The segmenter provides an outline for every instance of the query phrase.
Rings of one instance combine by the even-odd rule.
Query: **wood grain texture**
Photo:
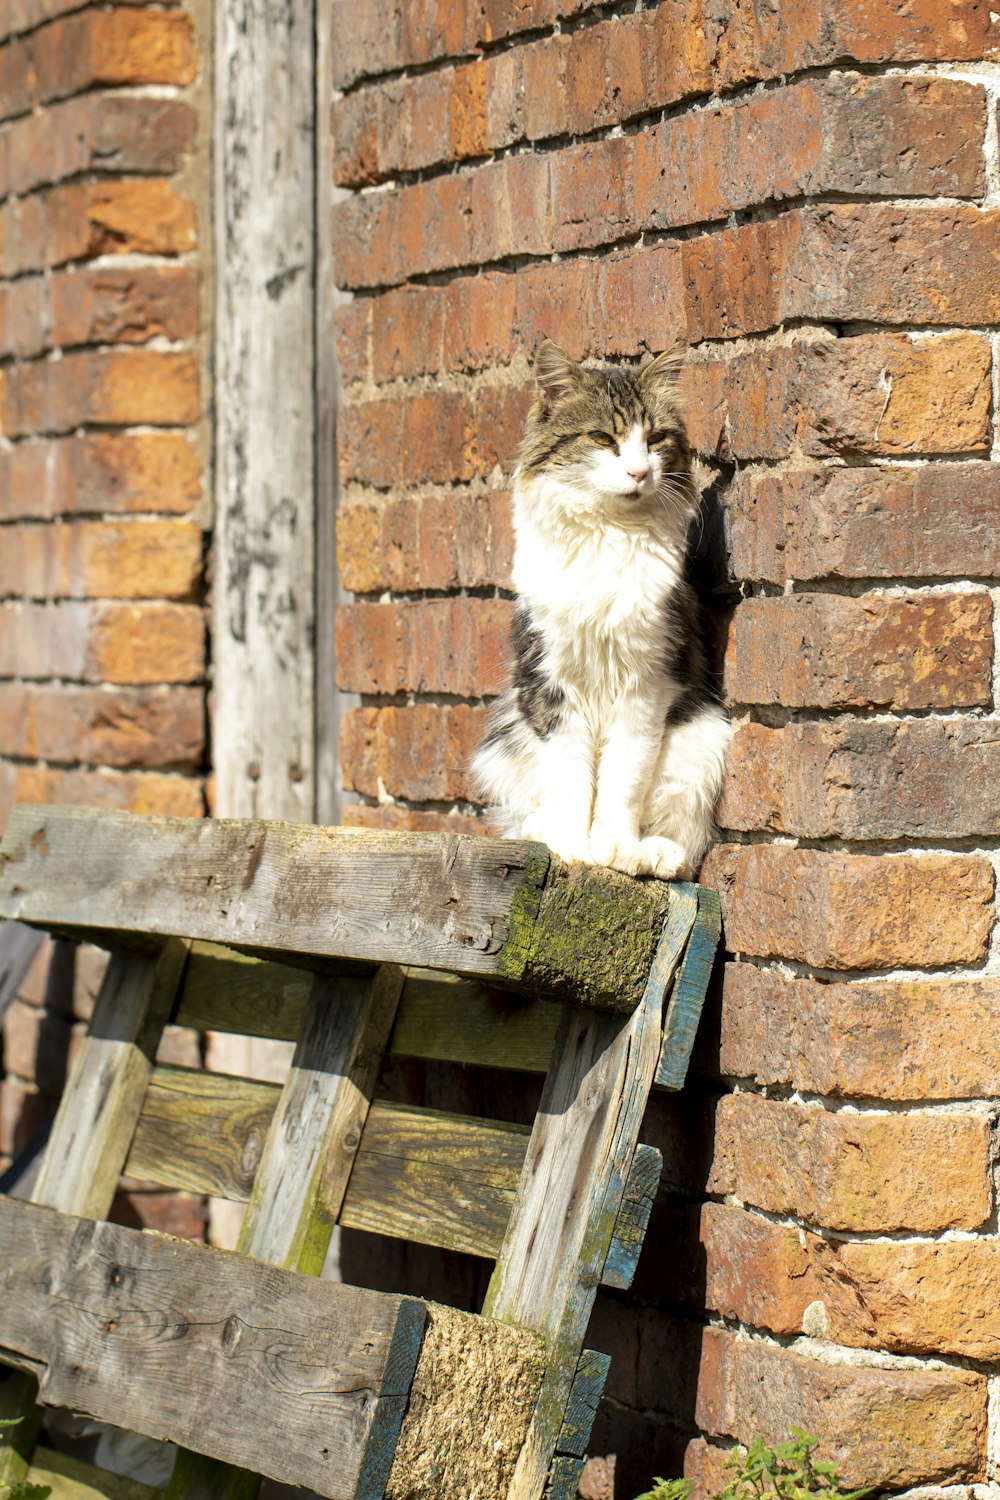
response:
[[[665,923],[641,1003],[629,1018],[591,1012],[567,1013],[561,1025],[532,1133],[521,1181],[499,1259],[487,1293],[483,1313],[540,1332],[548,1342],[550,1357],[534,1417],[507,1500],[537,1500],[543,1489],[567,1407],[586,1326],[608,1254],[659,1054],[665,988],[677,962],[677,940],[669,922]]]
[[[581,1353],[567,1403],[566,1412],[557,1442],[558,1453],[581,1457],[585,1455],[597,1409],[602,1397],[611,1361],[611,1356],[597,1351],[584,1349]]]
[[[167,1187],[244,1202],[249,1200],[264,1144],[280,1093],[279,1085],[196,1070],[159,1066],[154,1070],[126,1165],[128,1176]]]
[[[223,816],[262,816],[312,822],[315,812],[315,441],[316,144],[327,122],[317,128],[315,0],[288,0],[278,7],[263,0],[226,0],[215,8],[213,142],[215,239],[214,374],[215,466],[213,628],[213,757],[216,807]]]
[[[545,1492],[545,1500],[577,1500],[579,1483],[585,1464],[584,1458],[565,1455],[554,1457],[548,1480],[548,1486]]]
[[[240,1251],[266,1261],[317,1276],[321,1271],[368,1116],[373,1087],[395,1014],[404,975],[397,966],[383,966],[372,979],[317,977],[289,1075],[269,1126],[239,1242]]]
[[[197,1030],[223,1032],[252,1037],[296,1041],[301,1033],[312,986],[312,975],[306,970],[263,960],[218,945],[194,941],[174,1022]]]
[[[633,1157],[602,1277],[602,1284],[627,1291],[632,1285],[659,1185],[662,1166],[662,1154],[650,1145],[638,1144]]]
[[[664,1027],[664,1035],[654,1082],[660,1088],[676,1091],[683,1087],[721,933],[721,909],[718,893],[710,888],[699,886],[689,888],[696,895],[697,911],[670,997]]]
[[[96,1217],[107,1213],[132,1140],[162,1030],[170,1011],[187,954],[187,944],[172,938],[156,958],[113,956],[106,971],[89,1029],[60,1103],[31,1200],[72,1213]]]
[[[158,1500],[162,1492],[136,1480],[98,1469],[71,1456],[50,1449],[40,1448],[35,1451],[28,1477],[30,1482],[51,1487],[51,1500]]]
[[[365,1467],[374,1414],[383,1400],[402,1411],[416,1364],[425,1314],[422,1302],[364,1291],[269,1267],[242,1256],[71,1216],[8,1199],[0,1201],[0,1344],[37,1363],[41,1371],[40,1398],[159,1439],[165,1439],[286,1482],[302,1484],[327,1497],[352,1498]]]

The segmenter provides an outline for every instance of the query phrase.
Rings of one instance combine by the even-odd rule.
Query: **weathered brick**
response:
[[[119,8],[106,11],[87,11],[61,18],[0,49],[0,118],[10,118],[43,104],[100,85],[133,84],[189,84],[195,76],[194,36],[192,18],[181,13]]]
[[[413,832],[430,832],[466,835],[483,835],[493,831],[486,821],[458,811],[445,813],[424,811],[391,804],[372,806],[357,804],[346,804],[342,810],[342,821],[345,826]]]
[[[987,1394],[985,1377],[958,1370],[926,1370],[838,1365],[805,1357],[796,1351],[742,1339],[727,1329],[705,1330],[695,1421],[708,1433],[749,1442],[755,1434],[781,1441],[792,1427],[802,1429],[821,1437],[826,1455],[836,1464],[846,1485],[899,1489],[924,1483],[974,1481],[986,1477]]]
[[[83,96],[52,105],[48,110],[21,118],[0,132],[0,197],[21,193],[91,170],[163,174],[176,172],[194,145],[197,117],[190,105],[174,100],[109,94]]]
[[[990,451],[990,361],[987,341],[971,332],[928,336],[880,334],[777,345],[732,356],[687,362],[681,378],[692,443],[702,453],[732,458],[784,458],[797,442],[808,455],[885,454],[889,457]]]
[[[76,437],[20,443],[0,455],[0,520],[27,518],[49,519],[60,514],[157,511],[179,513],[189,512],[201,498],[201,466],[194,446],[184,434],[167,432],[135,434],[99,433],[83,438]]]
[[[33,30],[46,22],[78,7],[78,0],[9,0],[0,18],[0,41],[12,35]],[[119,0],[124,4],[143,4],[145,0]],[[169,5],[175,4],[178,0],[168,0]]]
[[[121,1224],[134,1229],[151,1230],[177,1238],[202,1241],[206,1238],[207,1218],[205,1199],[189,1194],[176,1192],[162,1193],[124,1190],[117,1193],[109,1217],[111,1222]]]
[[[9,276],[99,255],[142,253],[176,256],[194,250],[196,242],[196,215],[193,201],[176,190],[171,184],[161,179],[111,180],[71,184],[0,205],[0,275]]]
[[[949,1355],[994,1361],[1000,1349],[1000,1324],[995,1295],[1000,1243],[995,1237],[956,1241],[940,1240],[885,1243],[858,1241],[840,1242],[771,1222],[741,1209],[710,1203],[702,1209],[701,1234],[705,1264],[705,1304],[712,1312],[781,1334],[794,1335],[807,1331],[850,1347],[887,1349],[898,1354]]]
[[[420,704],[404,708],[359,708],[345,715],[341,729],[341,758],[345,789],[378,798],[381,786],[390,796],[416,801],[469,800],[468,764],[484,729],[484,710],[463,705],[443,706]]]
[[[705,883],[718,888],[723,902],[726,948],[733,953],[794,959],[825,969],[888,969],[898,967],[939,967],[955,963],[978,964],[986,955],[992,923],[993,872],[987,860],[978,856],[954,855],[857,856],[784,846],[718,844],[709,852],[702,874]]]
[[[991,978],[969,979],[886,980],[825,984],[806,979],[789,979],[749,964],[730,964],[726,966],[719,1065],[725,1075],[752,1078],[762,1086],[781,1085],[812,1093],[908,1101],[989,1098],[1000,1094],[1000,1050],[990,1043],[1000,1028],[1000,981]]]
[[[135,604],[64,602],[44,604],[14,602],[0,605],[0,676],[28,680],[55,677],[71,681],[142,685],[196,682],[204,670],[204,620],[198,605],[154,602]]]
[[[16,771],[14,801],[91,806],[151,815],[178,817],[202,817],[205,809],[203,785],[193,776],[148,772],[123,772],[107,769],[93,771],[36,766],[19,766]]]
[[[444,291],[435,287],[408,287],[386,292],[371,303],[373,377],[379,382],[436,371],[442,367],[441,351],[444,326]]]
[[[84,688],[62,685],[1,682],[0,687],[0,754],[26,759],[41,759],[53,764],[81,761],[123,768],[193,767],[200,764],[205,750],[204,696],[201,688]]]
[[[159,336],[174,340],[194,339],[199,329],[199,278],[196,270],[185,267],[116,267],[56,273],[51,280],[51,336],[55,345],[65,347],[88,343],[142,343]]]
[[[435,351],[440,364],[429,364],[427,368],[439,368],[441,361],[447,369],[480,369],[509,362],[516,344],[521,319],[514,301],[524,295],[520,276],[507,273],[487,273],[471,278],[459,278],[449,284],[441,297],[442,338]],[[432,334],[436,333],[433,305],[427,308]],[[522,328],[519,335],[522,341],[527,336]],[[530,278],[531,272],[527,267],[523,275]],[[421,339],[418,346],[423,347],[426,341]]]
[[[143,424],[158,426],[186,425],[196,421],[200,413],[200,357],[193,353],[136,350],[117,352],[77,352],[55,361],[37,361],[9,368],[0,390],[0,417],[7,436],[65,432],[88,423],[120,425]]]
[[[728,758],[725,786],[718,817],[721,827],[748,831],[762,829],[805,838],[946,838],[976,835],[995,837],[1000,830],[1000,811],[993,790],[1000,778],[1000,727],[988,720],[923,719],[912,721],[793,724],[779,730],[749,723],[739,727]]]
[[[777,1214],[789,1214],[831,1229],[882,1233],[901,1230],[931,1232],[950,1228],[979,1229],[991,1212],[989,1122],[982,1116],[920,1111],[904,1114],[831,1112],[741,1092],[723,1097],[716,1115],[714,1158],[708,1184],[710,1192],[733,1193],[745,1202]]]
[[[338,682],[345,690],[389,694],[407,691],[452,693],[462,697],[475,697],[502,689],[512,606],[505,600],[464,598],[393,605],[361,603],[344,606],[337,615]]]
[[[355,481],[386,489],[396,483],[444,482],[473,478],[479,470],[476,452],[478,435],[469,399],[461,393],[438,390],[345,406],[341,422],[339,456],[343,482]]]
[[[354,592],[365,593],[388,588],[401,593],[414,590],[509,586],[513,545],[509,494],[502,492],[475,495],[459,492],[400,500],[359,500],[342,505],[338,517],[338,546],[342,584]]]
[[[4,532],[4,548],[0,563],[0,596],[47,599],[88,597],[182,599],[194,597],[202,576],[202,534],[199,527],[187,520],[135,520],[131,521],[84,521],[40,525],[33,523],[11,526]]]
[[[987,462],[929,464],[915,468],[834,468],[773,474],[768,471],[742,471],[726,499],[730,525],[731,571],[735,578],[761,579],[782,584],[792,578],[805,581],[832,576],[852,578],[996,576],[1000,571],[1000,467]]]
[[[785,706],[915,708],[985,705],[991,701],[992,622],[990,596],[983,594],[919,595],[870,595],[857,598],[828,594],[806,594],[744,600],[733,614],[725,666],[726,691],[732,702],[775,703]]]

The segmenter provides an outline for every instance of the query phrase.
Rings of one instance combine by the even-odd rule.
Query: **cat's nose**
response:
[[[648,467],[627,469],[628,477],[638,484],[645,480],[650,472]]]

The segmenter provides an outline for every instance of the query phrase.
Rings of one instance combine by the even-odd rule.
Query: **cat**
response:
[[[489,709],[486,732],[472,760],[472,776],[479,796],[499,806],[507,834],[542,841],[561,859],[609,866],[631,875],[686,879],[693,877],[714,835],[713,815],[732,729],[711,685],[697,599],[684,573],[688,534],[699,503],[691,476],[690,450],[678,406],[677,382],[685,351],[677,345],[639,368],[584,367],[547,339],[535,354],[536,399],[529,412],[513,484],[515,545],[513,580],[517,598],[512,633],[514,684]]]

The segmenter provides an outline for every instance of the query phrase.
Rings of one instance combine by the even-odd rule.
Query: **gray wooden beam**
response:
[[[598,867],[559,864],[542,845],[526,841],[329,829],[258,821],[149,818],[85,809],[23,806],[13,811],[0,852],[0,916],[115,943],[113,933],[181,935],[269,954],[283,953],[293,962],[338,958],[446,969],[597,1009],[631,1012],[642,996],[670,899],[670,887],[658,882],[641,882]]]

